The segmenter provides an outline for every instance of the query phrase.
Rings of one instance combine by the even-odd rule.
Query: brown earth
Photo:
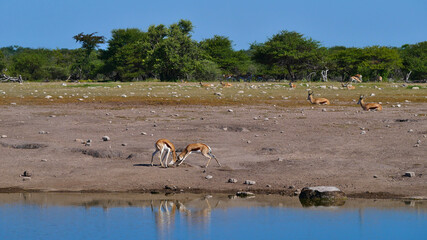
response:
[[[266,105],[203,106],[185,105],[170,106],[129,104],[125,105],[102,103],[73,103],[52,105],[0,105],[0,135],[8,135],[0,140],[0,192],[33,191],[71,191],[94,192],[100,191],[139,192],[164,191],[165,185],[176,186],[176,191],[193,192],[234,192],[240,190],[249,190],[255,192],[292,194],[295,190],[308,186],[329,185],[336,186],[351,196],[377,197],[427,196],[427,103],[412,103],[399,108],[385,107],[382,112],[362,112],[360,106],[307,106],[294,108]],[[204,173],[205,158],[199,154],[191,154],[182,166],[165,169],[159,167],[158,156],[154,158],[155,167],[150,166],[155,141],[160,138],[170,139],[179,150],[190,143],[199,142],[208,144],[223,166],[219,167],[214,160],[209,167]],[[76,139],[93,140],[90,147],[80,143]],[[402,177],[406,171],[415,171],[416,177]],[[242,183],[246,180],[254,180],[257,184],[249,186]],[[31,174],[31,178],[21,177],[25,170]],[[236,178],[238,183],[227,183],[229,178]],[[111,141],[102,141],[102,136],[109,136]],[[418,147],[414,147],[418,140],[422,141]],[[206,180],[206,175],[212,175],[212,179]]]

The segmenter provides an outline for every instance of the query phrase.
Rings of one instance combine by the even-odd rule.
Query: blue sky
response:
[[[248,49],[252,42],[264,42],[273,35],[283,30],[296,31],[321,42],[322,45],[327,47],[339,45],[360,47],[376,45],[389,46],[400,46],[407,43],[411,44],[427,40],[427,0],[360,0],[356,1],[342,0],[264,0],[260,1],[250,0],[156,0],[49,0],[0,0],[0,47],[15,45],[34,48],[76,48],[81,47],[71,37],[81,32],[88,33],[96,32],[110,39],[111,30],[121,28],[138,28],[145,31],[150,25],[157,24],[169,25],[183,19],[190,20],[194,26],[193,38],[198,41],[218,35],[226,36],[233,41],[235,50]]]

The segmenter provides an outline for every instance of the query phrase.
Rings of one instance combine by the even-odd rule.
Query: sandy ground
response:
[[[0,192],[27,191],[121,191],[140,192],[161,191],[168,185],[184,192],[233,192],[239,190],[250,190],[256,192],[292,194],[295,190],[308,186],[327,185],[336,186],[351,196],[365,196],[371,194],[388,197],[403,196],[427,196],[427,103],[415,103],[399,108],[386,108],[381,112],[362,112],[360,107],[310,106],[290,109],[268,105],[252,106],[245,105],[208,107],[192,106],[153,106],[81,103],[44,106],[39,105],[33,106],[7,105],[0,106],[0,135],[8,135],[0,140]],[[150,166],[151,156],[154,150],[154,144],[158,138],[169,138],[179,150],[190,143],[199,142],[208,144],[223,166],[219,167],[213,159],[205,173],[203,167],[207,159],[199,154],[191,154],[182,166],[165,169],[160,167],[158,157],[154,159],[155,167]],[[86,146],[75,139],[92,140],[91,146]],[[414,171],[416,176],[411,178],[401,176],[408,171]],[[31,179],[20,176],[25,170],[32,174]],[[244,185],[245,180],[257,181],[255,185]],[[238,183],[227,183],[229,178],[236,178]],[[103,141],[102,136],[109,136],[111,141]],[[414,147],[418,140],[422,141],[418,147]],[[42,147],[29,149],[19,147]],[[208,174],[213,179],[205,179]]]

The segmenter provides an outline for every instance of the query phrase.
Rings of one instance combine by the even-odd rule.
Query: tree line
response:
[[[287,79],[292,81],[296,80],[325,81],[329,80],[340,81],[347,81],[350,76],[361,73],[364,81],[376,81],[380,76],[385,80],[418,80],[425,81],[427,77],[427,41],[414,44],[407,44],[400,47],[373,46],[361,48],[340,46],[324,47],[319,42],[294,31],[281,31],[268,39],[263,43],[252,43],[249,49],[236,51],[232,46],[232,42],[228,37],[215,35],[211,38],[198,41],[192,39],[193,25],[189,20],[182,20],[167,27],[163,24],[150,26],[146,31],[134,28],[112,30],[112,37],[108,41],[95,33],[87,34],[81,33],[72,37],[82,45],[80,49],[35,49],[13,46],[0,48],[0,72],[12,76],[21,75],[24,80],[72,80],[89,79],[101,81],[139,81],[151,79],[158,79],[162,81],[202,81],[217,80],[225,77],[237,80],[254,81],[277,80]],[[106,49],[99,49],[100,44],[107,44]]]

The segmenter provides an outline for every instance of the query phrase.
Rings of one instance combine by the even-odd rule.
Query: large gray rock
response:
[[[331,186],[318,186],[316,187],[306,187],[301,190],[299,197],[300,201],[303,206],[339,206],[344,205],[347,198],[344,192],[342,192],[339,188]]]

